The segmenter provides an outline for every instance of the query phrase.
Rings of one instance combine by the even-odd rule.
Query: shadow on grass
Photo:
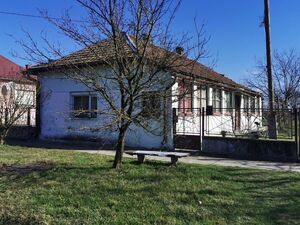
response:
[[[46,224],[43,220],[42,218],[39,218],[33,215],[22,215],[16,216],[18,215],[13,215],[9,212],[7,212],[3,211],[5,212],[0,212],[0,224],[11,225],[42,225]]]
[[[295,224],[299,223],[300,199],[300,177],[292,173],[279,173],[244,169],[203,167],[192,165],[180,165],[176,168],[170,167],[168,162],[154,161],[147,161],[139,166],[137,160],[124,160],[124,169],[120,171],[112,170],[110,161],[100,165],[83,165],[53,164],[41,166],[39,162],[31,164],[12,167],[4,172],[0,172],[0,178],[7,178],[6,185],[0,189],[20,191],[24,189],[31,189],[32,198],[38,197],[42,192],[47,200],[55,207],[61,207],[61,198],[67,199],[70,206],[79,204],[80,207],[86,204],[90,209],[94,207],[90,201],[101,199],[103,206],[120,204],[126,202],[126,210],[128,206],[133,210],[137,210],[136,201],[144,201],[145,207],[155,203],[151,200],[155,199],[157,206],[163,208],[165,202],[172,200],[176,206],[176,211],[171,212],[178,216],[190,216],[188,206],[193,205],[198,211],[202,207],[206,207],[208,211],[214,212],[217,216],[227,218],[234,224],[235,218],[258,214],[263,221],[270,221],[270,224]],[[5,215],[0,215],[0,221],[18,221],[4,224],[26,224],[30,217],[18,218],[6,213]],[[199,199],[204,201],[202,206],[196,204]],[[33,224],[38,223],[38,218],[32,218]],[[51,193],[54,197],[47,199]],[[197,181],[204,178],[203,182]],[[25,168],[26,173],[21,170]],[[52,191],[48,192],[51,186]],[[228,198],[228,202],[223,201]],[[78,203],[80,198],[82,202]]]

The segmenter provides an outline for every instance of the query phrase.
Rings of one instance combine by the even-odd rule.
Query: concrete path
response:
[[[300,163],[282,163],[278,162],[258,161],[240,160],[236,159],[218,158],[214,157],[202,156],[192,156],[188,157],[179,159],[178,163],[185,163],[205,165],[214,165],[234,167],[249,168],[256,169],[260,169],[280,171],[289,171],[300,172]],[[114,156],[115,152],[111,150],[75,150],[77,151],[95,154],[101,154],[103,155]],[[170,159],[165,157],[154,157],[148,156],[144,159],[149,160],[156,160],[170,162]],[[124,157],[132,158],[136,158],[135,156],[131,156],[124,153]]]

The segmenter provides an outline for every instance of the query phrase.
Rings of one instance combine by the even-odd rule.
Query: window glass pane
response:
[[[91,116],[92,118],[96,118],[97,116],[97,98],[96,96],[92,96],[91,99]]]
[[[24,105],[34,105],[34,92],[29,90],[16,90],[15,93],[15,101],[17,104]]]
[[[227,112],[233,111],[232,110],[233,105],[232,102],[232,92],[228,91],[226,91],[225,94],[225,107],[224,107],[226,111]]]
[[[249,110],[249,100],[248,96],[245,96],[244,94],[244,112],[248,112]]]
[[[89,108],[89,96],[74,96],[74,110],[88,110]]]
[[[213,89],[212,97],[212,101],[214,110],[214,112],[220,112],[221,110],[221,90],[217,89]]]
[[[89,96],[73,96],[74,106],[73,104],[74,116],[77,117],[82,118],[89,117],[88,110],[89,112]]]

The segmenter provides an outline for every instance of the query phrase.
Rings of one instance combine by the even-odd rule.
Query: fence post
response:
[[[298,153],[297,151],[298,155],[298,159],[300,159],[300,152],[299,148],[300,150],[300,145],[299,140],[300,142],[300,110],[298,109],[296,109],[297,113],[298,121],[298,128],[296,128],[298,135],[298,143],[297,147]]]
[[[202,107],[201,117],[202,123],[202,128],[201,126],[202,130],[202,133],[201,131],[202,136],[201,149],[202,152],[203,148],[203,140],[205,135],[204,122],[205,109],[206,108]]]
[[[199,145],[200,149],[199,149],[201,152],[202,148],[202,116],[201,118],[202,114],[202,111],[200,107],[199,109],[199,113],[198,111],[199,119],[199,137],[200,147]]]
[[[31,110],[29,107],[27,110],[27,126],[30,126],[31,124]]]
[[[177,116],[177,112],[176,108],[173,108],[172,113],[173,131],[173,147],[175,151],[175,140],[176,130]]]
[[[294,126],[295,132],[294,130],[295,137],[296,153],[297,157],[299,157],[299,147],[298,140],[299,142],[298,135],[298,112],[297,108],[295,108],[293,109],[294,113]]]

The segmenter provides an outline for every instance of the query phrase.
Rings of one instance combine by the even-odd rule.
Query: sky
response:
[[[208,49],[212,56],[217,59],[215,70],[239,82],[243,82],[243,80],[249,76],[250,71],[255,70],[255,61],[259,59],[264,59],[265,55],[265,38],[264,29],[261,25],[263,14],[263,0],[183,0],[173,24],[173,34],[187,32],[193,33],[194,27],[194,18],[196,18],[198,24],[205,22],[206,32],[211,38],[208,45]],[[74,18],[80,19],[82,14],[82,10],[76,6],[74,0],[17,0],[4,1],[0,1],[0,54],[14,61],[22,66],[29,63],[28,61],[13,57],[12,52],[21,52],[16,40],[24,39],[24,30],[28,31],[34,38],[38,39],[41,33],[46,31],[51,40],[60,42],[66,51],[70,52],[76,50],[76,46],[70,41],[62,36],[53,26],[42,19],[1,14],[1,12],[11,12],[25,14],[33,14],[38,15],[38,9],[47,9],[51,16],[58,17],[63,13],[65,9],[70,9]],[[292,48],[299,50],[300,46],[300,26],[298,25],[300,20],[300,0],[270,0],[272,49],[280,51],[288,50]]]

